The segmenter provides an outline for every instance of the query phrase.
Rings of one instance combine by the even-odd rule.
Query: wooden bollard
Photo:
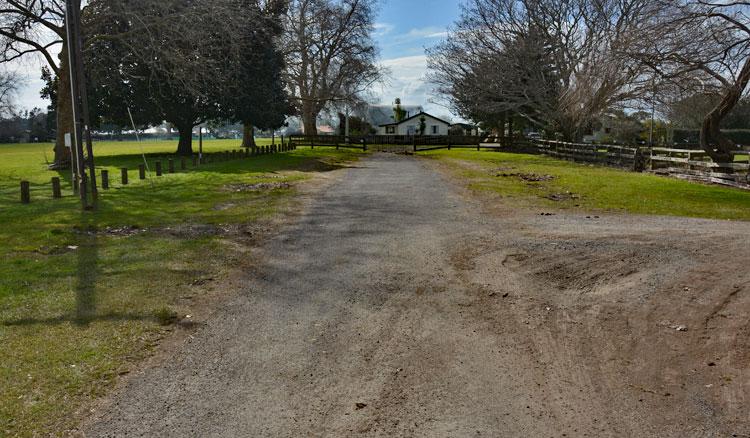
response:
[[[30,196],[30,185],[29,181],[22,181],[20,182],[21,194],[21,202],[24,204],[29,204],[31,199]]]
[[[162,165],[161,161],[156,161],[155,166],[155,170],[157,178],[158,177],[162,176]]]
[[[198,165],[198,159],[199,159],[197,155],[193,155],[192,158],[192,167],[197,167]]]
[[[237,150],[233,149],[231,152],[231,157],[232,159],[236,159],[237,157]]]
[[[174,160],[170,158],[169,160],[168,158],[168,172],[171,174],[175,173],[175,169]]]
[[[182,171],[186,170],[187,166],[186,162],[186,158],[185,157],[181,157],[180,162],[180,167]]]
[[[145,164],[140,164],[138,165],[139,175],[139,179],[141,180],[145,180],[146,178],[146,173]]]
[[[105,169],[104,168],[101,172],[101,183],[102,189],[107,190],[109,189],[109,171]]]
[[[124,167],[120,169],[121,171],[121,184],[124,185],[128,185],[128,169]]]
[[[53,177],[51,183],[52,181],[53,198],[58,199],[62,197],[61,190],[61,181],[59,177]]]

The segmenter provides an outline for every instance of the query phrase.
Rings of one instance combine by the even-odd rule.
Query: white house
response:
[[[451,123],[438,118],[424,112],[420,112],[399,122],[380,125],[378,131],[378,135],[415,135],[420,134],[420,126],[423,119],[425,126],[424,135],[448,136]]]

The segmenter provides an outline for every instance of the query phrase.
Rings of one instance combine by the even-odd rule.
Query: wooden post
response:
[[[192,167],[197,167],[198,165],[198,157],[197,155],[193,155],[192,158]]]
[[[417,151],[417,147],[416,136],[413,136],[412,139],[413,148],[413,152],[416,153]]]
[[[282,145],[284,145],[285,144],[284,135],[281,135],[281,139],[280,140]]]
[[[29,181],[21,181],[20,185],[21,191],[21,202],[24,204],[29,204],[30,202],[30,185]]]
[[[124,167],[120,169],[121,171],[121,184],[124,185],[128,185],[128,169]]]
[[[186,170],[187,166],[186,162],[186,158],[185,157],[181,157],[180,162],[180,166],[181,170]]]
[[[105,169],[104,168],[101,172],[101,181],[102,189],[107,190],[109,189],[109,171]]]
[[[314,145],[315,141],[313,136],[310,140],[311,150],[314,149]]]
[[[451,139],[449,135],[448,139],[448,143],[447,147],[450,152],[451,149]]]
[[[231,157],[232,159],[236,159],[237,157],[237,152],[234,148],[231,152]]]
[[[275,145],[275,131],[272,131],[272,144]]]
[[[169,160],[168,158],[168,172],[171,174],[175,173],[175,171],[174,160],[170,158]]]
[[[363,151],[367,151],[367,143],[366,139],[363,139],[362,141],[363,147]]]
[[[53,177],[52,180],[53,198],[58,199],[62,197],[61,190],[61,181],[59,177]]]
[[[139,175],[139,179],[141,180],[145,180],[146,178],[146,173],[145,164],[140,164],[138,165]]]
[[[161,161],[156,161],[155,166],[155,170],[157,178],[158,177],[162,176],[162,165]]]

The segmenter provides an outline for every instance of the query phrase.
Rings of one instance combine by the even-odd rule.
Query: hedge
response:
[[[683,144],[695,144],[699,143],[700,135],[700,130],[674,129],[674,142],[676,145]],[[735,130],[722,130],[722,133],[737,144],[746,146],[750,145],[750,129],[737,129]]]

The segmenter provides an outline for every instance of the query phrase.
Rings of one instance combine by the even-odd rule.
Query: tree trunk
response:
[[[179,139],[178,148],[176,154],[185,156],[193,154],[192,145],[192,130],[194,126],[190,124],[180,126],[176,126],[179,132]]]
[[[514,128],[513,123],[514,114],[510,113],[508,116],[508,145],[511,147],[515,146],[514,145],[514,136],[513,132]]]
[[[243,136],[242,147],[249,148],[255,148],[256,144],[254,138],[254,126],[248,122],[243,123]]]
[[[318,112],[314,109],[314,104],[306,101],[303,104],[302,113],[303,129],[305,135],[317,135],[317,120]]]
[[[506,134],[506,130],[507,112],[503,112],[502,116],[500,116],[499,123],[498,122],[499,130],[500,137],[499,139],[502,147],[507,147],[508,145]]]
[[[722,163],[730,163],[734,160],[731,153],[735,148],[735,144],[722,134],[720,128],[721,123],[726,116],[735,108],[750,80],[750,58],[745,63],[734,86],[727,89],[720,103],[708,113],[703,122],[700,135],[700,143],[701,147],[715,162]]]
[[[73,112],[72,108],[70,82],[68,55],[66,46],[64,45],[59,56],[60,62],[57,90],[56,117],[56,141],[54,147],[54,162],[51,167],[55,169],[63,169],[68,168],[71,164],[71,157],[70,150],[65,145],[65,133],[71,133],[71,140],[74,127]]]

